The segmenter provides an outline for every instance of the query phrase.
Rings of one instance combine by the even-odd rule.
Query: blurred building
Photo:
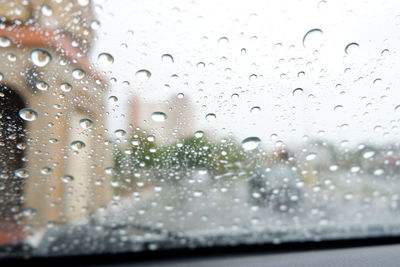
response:
[[[1,124],[0,149],[0,242],[7,242],[7,236],[16,238],[18,234],[11,232],[21,230],[23,225],[28,230],[54,223],[65,223],[88,214],[109,199],[109,186],[104,186],[104,169],[108,160],[103,116],[105,91],[107,87],[107,80],[92,68],[87,56],[93,40],[93,29],[97,24],[93,17],[90,1],[69,1],[24,0],[20,1],[0,1],[0,108]]]

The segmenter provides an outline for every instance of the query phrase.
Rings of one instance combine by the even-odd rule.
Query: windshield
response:
[[[23,0],[0,1],[0,258],[72,255],[206,247],[388,236],[400,235],[400,94],[399,88],[400,1],[231,1],[215,0],[189,1]]]

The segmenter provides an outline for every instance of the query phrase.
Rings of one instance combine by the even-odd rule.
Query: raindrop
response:
[[[368,159],[373,157],[375,154],[375,152],[373,151],[367,151],[362,154],[362,155],[364,159]]]
[[[339,111],[343,111],[343,106],[342,105],[338,105],[334,107],[334,111],[341,112]]]
[[[382,49],[381,56],[385,56],[389,53],[389,49],[384,49],[383,51]]]
[[[73,177],[75,176],[69,175],[68,174],[61,177],[62,182],[66,183],[70,183],[70,182],[74,181],[75,178]]]
[[[49,52],[43,49],[33,49],[30,54],[30,58],[33,63],[34,64],[39,67],[43,67],[47,65],[52,59],[52,58]]]
[[[113,103],[118,102],[118,98],[115,96],[110,96],[108,99],[110,103]]]
[[[252,115],[253,114],[257,114],[261,112],[261,108],[259,106],[255,106],[253,107],[252,107],[250,111]]]
[[[223,45],[227,45],[229,43],[229,39],[226,37],[222,37],[218,40],[218,44]]]
[[[317,156],[317,154],[315,153],[310,153],[306,155],[306,160],[309,161],[314,160]]]
[[[239,99],[239,95],[237,93],[233,93],[235,94],[232,94],[231,99],[234,100],[238,100]]]
[[[141,69],[143,70],[138,70],[135,75],[137,79],[143,82],[143,81],[147,81],[151,76],[151,72],[147,71],[149,70]]]
[[[82,118],[79,122],[79,125],[84,129],[88,129],[92,127],[93,125],[93,121],[91,119],[85,118],[83,120]]]
[[[37,213],[37,210],[35,208],[29,207],[27,207],[23,209],[22,214],[25,217],[30,218],[34,217]]]
[[[204,69],[205,67],[205,63],[203,62],[198,62],[196,65],[197,69]]]
[[[44,167],[40,169],[40,173],[44,175],[47,175],[51,173],[52,171],[53,170],[49,167]]]
[[[294,96],[298,96],[302,95],[303,91],[303,89],[301,88],[297,88],[293,90],[292,95]]]
[[[394,110],[397,112],[400,112],[400,105],[397,105]]]
[[[60,90],[62,90],[64,92],[70,92],[72,89],[72,85],[68,83],[62,83],[60,86]]]
[[[359,46],[359,44],[354,42],[350,43],[346,46],[344,50],[346,54],[349,54],[354,52],[356,48],[357,49]]]
[[[42,81],[38,81],[35,83],[35,87],[39,90],[44,91],[48,90],[49,86],[46,82]]]
[[[11,41],[8,37],[4,36],[0,36],[0,47],[4,47],[2,48],[9,47],[11,45]]]
[[[210,122],[215,120],[216,119],[216,115],[213,113],[208,113],[205,118],[206,118],[207,121],[211,121]]]
[[[77,68],[73,70],[72,73],[73,78],[78,79],[83,79],[86,75],[85,71],[83,69]]]
[[[19,115],[23,120],[30,121],[34,121],[38,117],[38,113],[34,110],[30,108],[24,108],[19,111]]]
[[[177,96],[178,99],[183,99],[184,98],[184,94],[182,93],[178,93]]]
[[[161,112],[157,111],[159,112],[153,112],[151,115],[152,120],[156,122],[162,122],[166,120],[167,119],[167,115],[165,113]]]
[[[101,66],[108,66],[114,63],[114,59],[112,55],[108,53],[100,53],[98,56],[98,61]]]
[[[77,151],[82,149],[86,147],[86,144],[83,142],[79,140],[78,140],[71,142],[71,144],[70,145],[73,150]]]
[[[194,134],[195,137],[198,138],[202,138],[204,136],[204,132],[199,130],[200,131],[196,131]]]
[[[249,76],[249,80],[252,81],[257,79],[257,75],[256,74],[252,74]]]
[[[118,137],[122,137],[126,135],[126,131],[122,129],[118,129],[114,131],[115,136]]]
[[[41,8],[41,12],[43,16],[51,16],[53,13],[52,9],[47,5],[43,5]]]
[[[173,64],[174,62],[174,58],[169,54],[164,54],[163,56],[162,54],[161,60],[162,58],[162,63],[167,64]]]
[[[29,177],[29,172],[28,170],[24,168],[22,168],[15,170],[14,173],[16,177],[21,178],[25,178]]]
[[[257,137],[246,137],[241,143],[243,149],[249,151],[256,149],[259,145],[261,141],[261,139]]]
[[[311,46],[315,46],[316,43],[318,43],[317,39],[319,39],[318,37],[323,34],[323,31],[320,29],[314,28],[316,29],[309,30],[304,36],[302,41],[303,45],[303,47]]]

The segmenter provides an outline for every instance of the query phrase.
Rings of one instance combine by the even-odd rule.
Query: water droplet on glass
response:
[[[202,138],[204,136],[204,132],[202,131],[196,131],[194,134],[195,137],[198,138]]]
[[[93,121],[91,119],[85,118],[83,120],[82,118],[79,122],[79,125],[84,129],[88,129],[92,127],[93,125]]]
[[[43,16],[51,16],[53,13],[52,9],[47,5],[43,5],[41,8],[41,12]]]
[[[259,145],[261,141],[261,139],[257,137],[246,137],[241,143],[243,149],[249,151],[256,149]]]
[[[301,88],[298,88],[294,89],[292,93],[294,97],[295,96],[298,96],[302,95],[303,91],[303,89]]]
[[[232,94],[231,99],[234,100],[238,100],[239,99],[239,95],[237,93],[233,93],[235,94]]]
[[[359,44],[354,42],[351,42],[353,43],[349,43],[348,46],[347,44],[344,50],[346,54],[350,54],[354,52],[359,46]]]
[[[19,111],[19,115],[23,120],[30,121],[34,121],[38,117],[38,113],[34,110],[30,108],[24,108]]]
[[[317,156],[317,154],[315,153],[310,153],[306,155],[306,160],[309,161],[314,160]]]
[[[204,69],[205,67],[205,63],[203,62],[198,62],[196,65],[197,69]]]
[[[62,83],[60,86],[60,90],[62,90],[64,92],[70,92],[72,89],[72,85],[68,83]]]
[[[173,64],[174,62],[174,58],[169,54],[164,54],[163,56],[162,54],[161,60],[162,58],[162,63],[167,64]]]
[[[66,183],[70,183],[70,182],[74,181],[75,178],[73,177],[75,176],[69,175],[68,174],[61,177],[62,182]]]
[[[303,47],[312,46],[316,46],[321,43],[319,39],[320,39],[323,33],[324,32],[320,29],[315,28],[315,29],[310,30],[304,35],[302,43],[303,43]]]
[[[101,53],[98,55],[98,59],[99,65],[104,66],[108,66],[114,63],[114,59],[112,55],[108,53]]]
[[[53,170],[49,167],[43,167],[40,169],[40,173],[44,175],[47,175],[51,173],[52,171]]]
[[[52,58],[49,52],[43,49],[33,49],[30,54],[30,58],[33,63],[34,64],[39,67],[43,67],[47,65],[52,59]]]
[[[110,103],[113,103],[118,102],[118,98],[115,96],[110,96],[108,99]]]
[[[126,135],[126,131],[122,129],[118,129],[114,131],[115,136],[118,137],[122,137]]]
[[[78,140],[71,142],[71,144],[70,145],[73,150],[77,151],[82,149],[86,147],[86,144],[83,142],[79,140]]]
[[[215,120],[216,119],[216,115],[213,113],[208,113],[205,118],[206,118],[207,121],[211,121],[210,122]]]
[[[249,80],[252,81],[256,80],[257,79],[257,75],[256,74],[252,74],[249,76]]]
[[[35,87],[39,90],[44,91],[48,90],[49,86],[46,82],[42,81],[38,81],[35,83]]]
[[[21,178],[25,178],[29,177],[29,171],[27,169],[23,168],[20,168],[16,170],[15,169],[14,173],[16,177]]]
[[[364,159],[368,159],[373,157],[375,154],[375,152],[373,151],[367,151],[362,154],[362,155]]]
[[[389,49],[384,49],[383,51],[382,49],[381,56],[385,56],[389,53]]]
[[[342,105],[338,105],[334,107],[334,111],[341,112],[339,111],[343,111],[343,106]]]
[[[177,96],[178,99],[183,99],[184,98],[184,94],[182,93],[178,93]]]
[[[227,45],[229,43],[229,39],[226,37],[222,37],[218,40],[218,44],[223,45]]]
[[[152,120],[156,122],[162,122],[166,120],[167,119],[167,115],[165,113],[161,112],[153,112],[151,115]]]
[[[253,114],[257,114],[261,112],[261,108],[259,106],[255,106],[253,107],[252,107],[250,111],[252,115]]]
[[[397,105],[395,108],[396,113],[397,112],[400,112],[400,105]]]
[[[86,75],[85,71],[83,69],[77,68],[73,70],[72,73],[73,78],[78,79],[83,79]]]
[[[144,69],[137,71],[135,75],[137,79],[143,82],[143,81],[147,81],[151,76],[151,73],[147,70]]]
[[[0,36],[0,47],[4,47],[2,48],[9,47],[11,45],[11,41],[8,37],[4,36]]]

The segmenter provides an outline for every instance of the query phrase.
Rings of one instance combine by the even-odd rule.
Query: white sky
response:
[[[304,135],[315,136],[319,134],[326,138],[337,141],[348,140],[350,145],[365,141],[378,142],[396,140],[399,135],[400,110],[396,112],[394,108],[400,104],[400,59],[398,51],[400,44],[400,1],[266,1],[262,0],[232,1],[225,0],[171,1],[154,0],[142,1],[122,0],[114,1],[96,0],[95,9],[97,18],[101,23],[101,27],[97,32],[98,40],[92,52],[94,63],[99,53],[104,52],[112,54],[115,60],[113,65],[101,68],[110,76],[117,79],[110,94],[118,96],[120,109],[112,112],[110,130],[127,126],[119,115],[133,94],[139,95],[144,103],[165,100],[178,93],[183,93],[191,100],[196,111],[193,117],[194,130],[205,130],[223,135],[231,132],[240,139],[250,136],[259,136],[266,146],[273,144],[272,134],[277,134],[277,139],[290,143],[301,141]],[[134,76],[138,69],[147,69],[153,74],[148,81],[141,82]],[[302,43],[305,33],[314,28],[320,28],[324,33],[311,35],[306,40],[306,48]],[[161,63],[162,54],[171,54],[175,60],[173,64]],[[353,41],[360,44],[346,54],[344,48]],[[204,116],[211,112],[218,116],[214,122],[208,122]],[[250,109],[254,106],[262,107],[260,114],[251,114]],[[295,88],[304,88],[303,94],[296,96],[291,94]],[[226,44],[217,42],[220,37],[227,37],[230,41]],[[197,62],[205,62],[204,70],[196,67]],[[251,74],[257,74],[257,80],[248,80]],[[338,104],[344,107],[341,111],[333,111]],[[234,100],[230,97],[236,92],[240,99]],[[305,71],[304,77],[297,77],[300,71]],[[130,81],[130,86],[124,86],[122,81]],[[243,47],[248,52],[244,55],[240,52]],[[180,78],[172,79],[172,74],[177,74]],[[380,54],[385,49],[389,49],[388,53]],[[129,48],[122,48],[124,42]],[[349,127],[338,127],[345,124]]]

